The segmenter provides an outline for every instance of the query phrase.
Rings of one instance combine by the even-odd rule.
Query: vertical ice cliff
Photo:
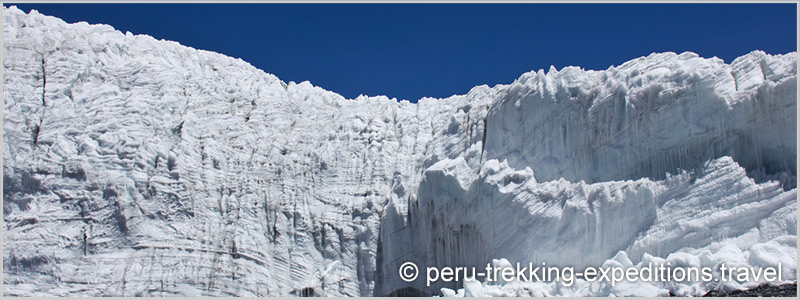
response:
[[[33,12],[28,15],[13,7],[3,10],[4,130],[3,151],[4,295],[90,295],[94,296],[229,295],[246,296],[291,295],[355,296],[410,293],[439,294],[442,287],[457,289],[462,285],[401,281],[398,266],[410,260],[421,266],[482,266],[496,257],[517,261],[545,260],[553,264],[594,265],[629,260],[631,264],[688,257],[706,263],[733,259],[744,265],[769,266],[782,262],[789,281],[796,278],[796,54],[770,55],[756,51],[727,64],[690,53],[652,54],[603,71],[587,71],[573,67],[526,73],[510,85],[478,86],[466,94],[443,99],[423,98],[417,104],[380,97],[349,99],[306,83],[287,83],[240,60],[143,35],[123,34],[106,25],[72,24]],[[532,286],[472,286],[470,294],[603,295],[678,293],[695,295],[719,286],[704,284],[612,288],[578,284],[570,290],[539,282]]]
[[[675,54],[671,53],[654,54],[602,71],[584,71],[574,66],[545,74],[541,71],[525,74],[508,87],[505,97],[495,102],[487,120],[490,125],[487,134],[486,150],[488,159],[508,159],[510,166],[517,168],[532,166],[539,180],[555,180],[563,177],[568,180],[593,182],[648,177],[662,179],[665,173],[693,167],[700,161],[730,155],[743,167],[775,173],[784,170],[795,170],[796,130],[796,80],[785,80],[796,73],[795,55],[769,57],[761,52],[754,52],[736,60],[729,66],[719,59],[703,59],[692,53]]]

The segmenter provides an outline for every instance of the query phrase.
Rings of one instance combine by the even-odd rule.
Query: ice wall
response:
[[[397,264],[410,260],[423,265],[485,264],[490,258],[537,259],[584,264],[601,263],[623,250],[634,260],[736,242],[743,253],[796,233],[796,130],[796,53],[773,56],[754,51],[730,64],[690,54],[656,53],[601,72],[575,68],[527,73],[510,85],[478,86],[466,94],[411,103],[383,97],[345,98],[307,83],[286,83],[240,60],[145,36],[119,32],[106,25],[71,24],[33,12],[28,15],[13,7],[3,10],[4,78],[3,208],[4,216],[4,295],[160,296],[165,295],[319,295],[332,296],[385,295],[414,289],[431,295],[441,291],[398,279]]]
[[[721,253],[712,263],[698,258],[700,252],[717,253],[728,247],[740,252],[755,252],[742,265],[776,268],[781,261],[788,282],[795,278],[795,243],[785,244],[796,237],[796,188],[785,192],[777,180],[757,185],[731,157],[723,157],[659,181],[644,179],[595,183],[574,183],[563,180],[537,182],[529,168],[521,171],[510,168],[506,161],[488,160],[478,174],[473,173],[462,159],[443,161],[427,169],[418,194],[419,200],[409,205],[408,213],[389,207],[383,224],[393,230],[382,230],[383,254],[396,260],[385,261],[384,270],[398,270],[405,261],[412,261],[422,270],[432,267],[475,267],[480,271],[495,258],[503,258],[513,263],[544,262],[549,266],[571,267],[581,270],[589,266],[601,266],[622,251],[627,259],[637,263],[645,259],[666,258],[671,255],[684,254],[691,258],[695,267],[715,266],[719,261],[731,265],[735,260]],[[516,296],[569,295],[574,296],[637,295],[613,290],[587,291],[578,286],[560,291],[549,286],[539,290],[524,285],[511,287],[510,291],[481,294],[488,296]],[[692,282],[670,286],[653,284],[660,293],[638,295],[643,296],[668,296],[670,291],[674,294],[697,295],[719,287],[712,283]],[[440,281],[427,287],[424,273],[410,285],[425,293],[437,294],[442,287],[454,289],[462,288],[462,283]],[[779,243],[778,251],[761,249]],[[727,289],[747,287],[733,282]],[[770,257],[769,264],[759,260],[758,256]],[[410,284],[398,281],[397,287]],[[491,287],[498,283],[485,283]]]
[[[659,53],[636,59],[603,71],[585,71],[575,67],[526,73],[509,86],[504,97],[493,103],[487,121],[486,159],[508,159],[510,166],[517,168],[532,167],[538,180],[553,180],[564,178],[568,180],[593,182],[648,177],[661,180],[668,172],[694,167],[698,162],[728,155],[748,169],[765,169],[771,173],[796,170],[796,66],[795,55],[771,56],[758,51],[736,59],[730,66],[717,58],[703,59],[692,53]]]

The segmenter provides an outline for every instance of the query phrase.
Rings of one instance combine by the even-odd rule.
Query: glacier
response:
[[[407,295],[484,296],[623,296],[701,295],[709,291],[753,287],[763,282],[629,282],[612,286],[602,282],[578,282],[569,288],[554,282],[438,282],[426,287],[424,277],[408,283],[398,278],[399,265],[412,261],[423,270],[429,266],[483,266],[489,263],[536,262],[575,267],[661,263],[685,266],[729,265],[783,268],[781,282],[797,281],[797,116],[797,53],[772,55],[756,50],[729,63],[691,53],[656,53],[601,70],[585,70],[578,67],[532,71],[505,85],[476,86],[467,93],[442,99],[424,98],[415,103],[378,96],[349,99],[306,82],[285,82],[241,60],[142,35],[120,32],[107,25],[73,24],[33,11],[27,14],[14,7],[3,8],[3,295],[8,296],[359,296]]]

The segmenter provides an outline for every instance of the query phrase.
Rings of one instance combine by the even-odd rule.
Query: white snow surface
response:
[[[442,99],[424,98],[415,103],[379,96],[348,99],[305,82],[287,84],[241,60],[141,35],[122,33],[107,25],[67,24],[59,19],[10,7],[3,10],[4,77],[3,196],[3,295],[46,296],[267,296],[311,294],[329,296],[384,295],[411,288],[429,295],[701,295],[710,290],[752,287],[761,282],[641,282],[616,284],[578,282],[569,288],[554,282],[462,283],[438,282],[426,288],[424,274],[411,284],[399,279],[398,267],[407,260],[424,269],[429,266],[484,266],[492,261],[541,262],[556,266],[644,265],[655,261],[687,266],[783,266],[783,283],[797,280],[796,102],[797,54],[770,55],[756,50],[728,64],[717,58],[702,58],[692,53],[654,53],[599,72],[573,67],[528,72],[509,85],[477,86],[466,94]]]

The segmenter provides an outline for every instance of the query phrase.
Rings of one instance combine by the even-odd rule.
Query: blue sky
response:
[[[80,21],[109,24],[120,30],[179,42],[188,46],[217,52],[242,59],[287,81],[307,81],[350,98],[360,95],[382,95],[415,101],[423,96],[442,97],[465,93],[475,85],[508,84],[526,71],[576,65],[588,69],[604,69],[653,52],[671,51],[675,52],[692,51],[706,57],[718,56],[728,62],[755,49],[777,54],[796,51],[796,4],[19,4],[19,8],[27,12],[32,9],[61,18],[70,23]]]

